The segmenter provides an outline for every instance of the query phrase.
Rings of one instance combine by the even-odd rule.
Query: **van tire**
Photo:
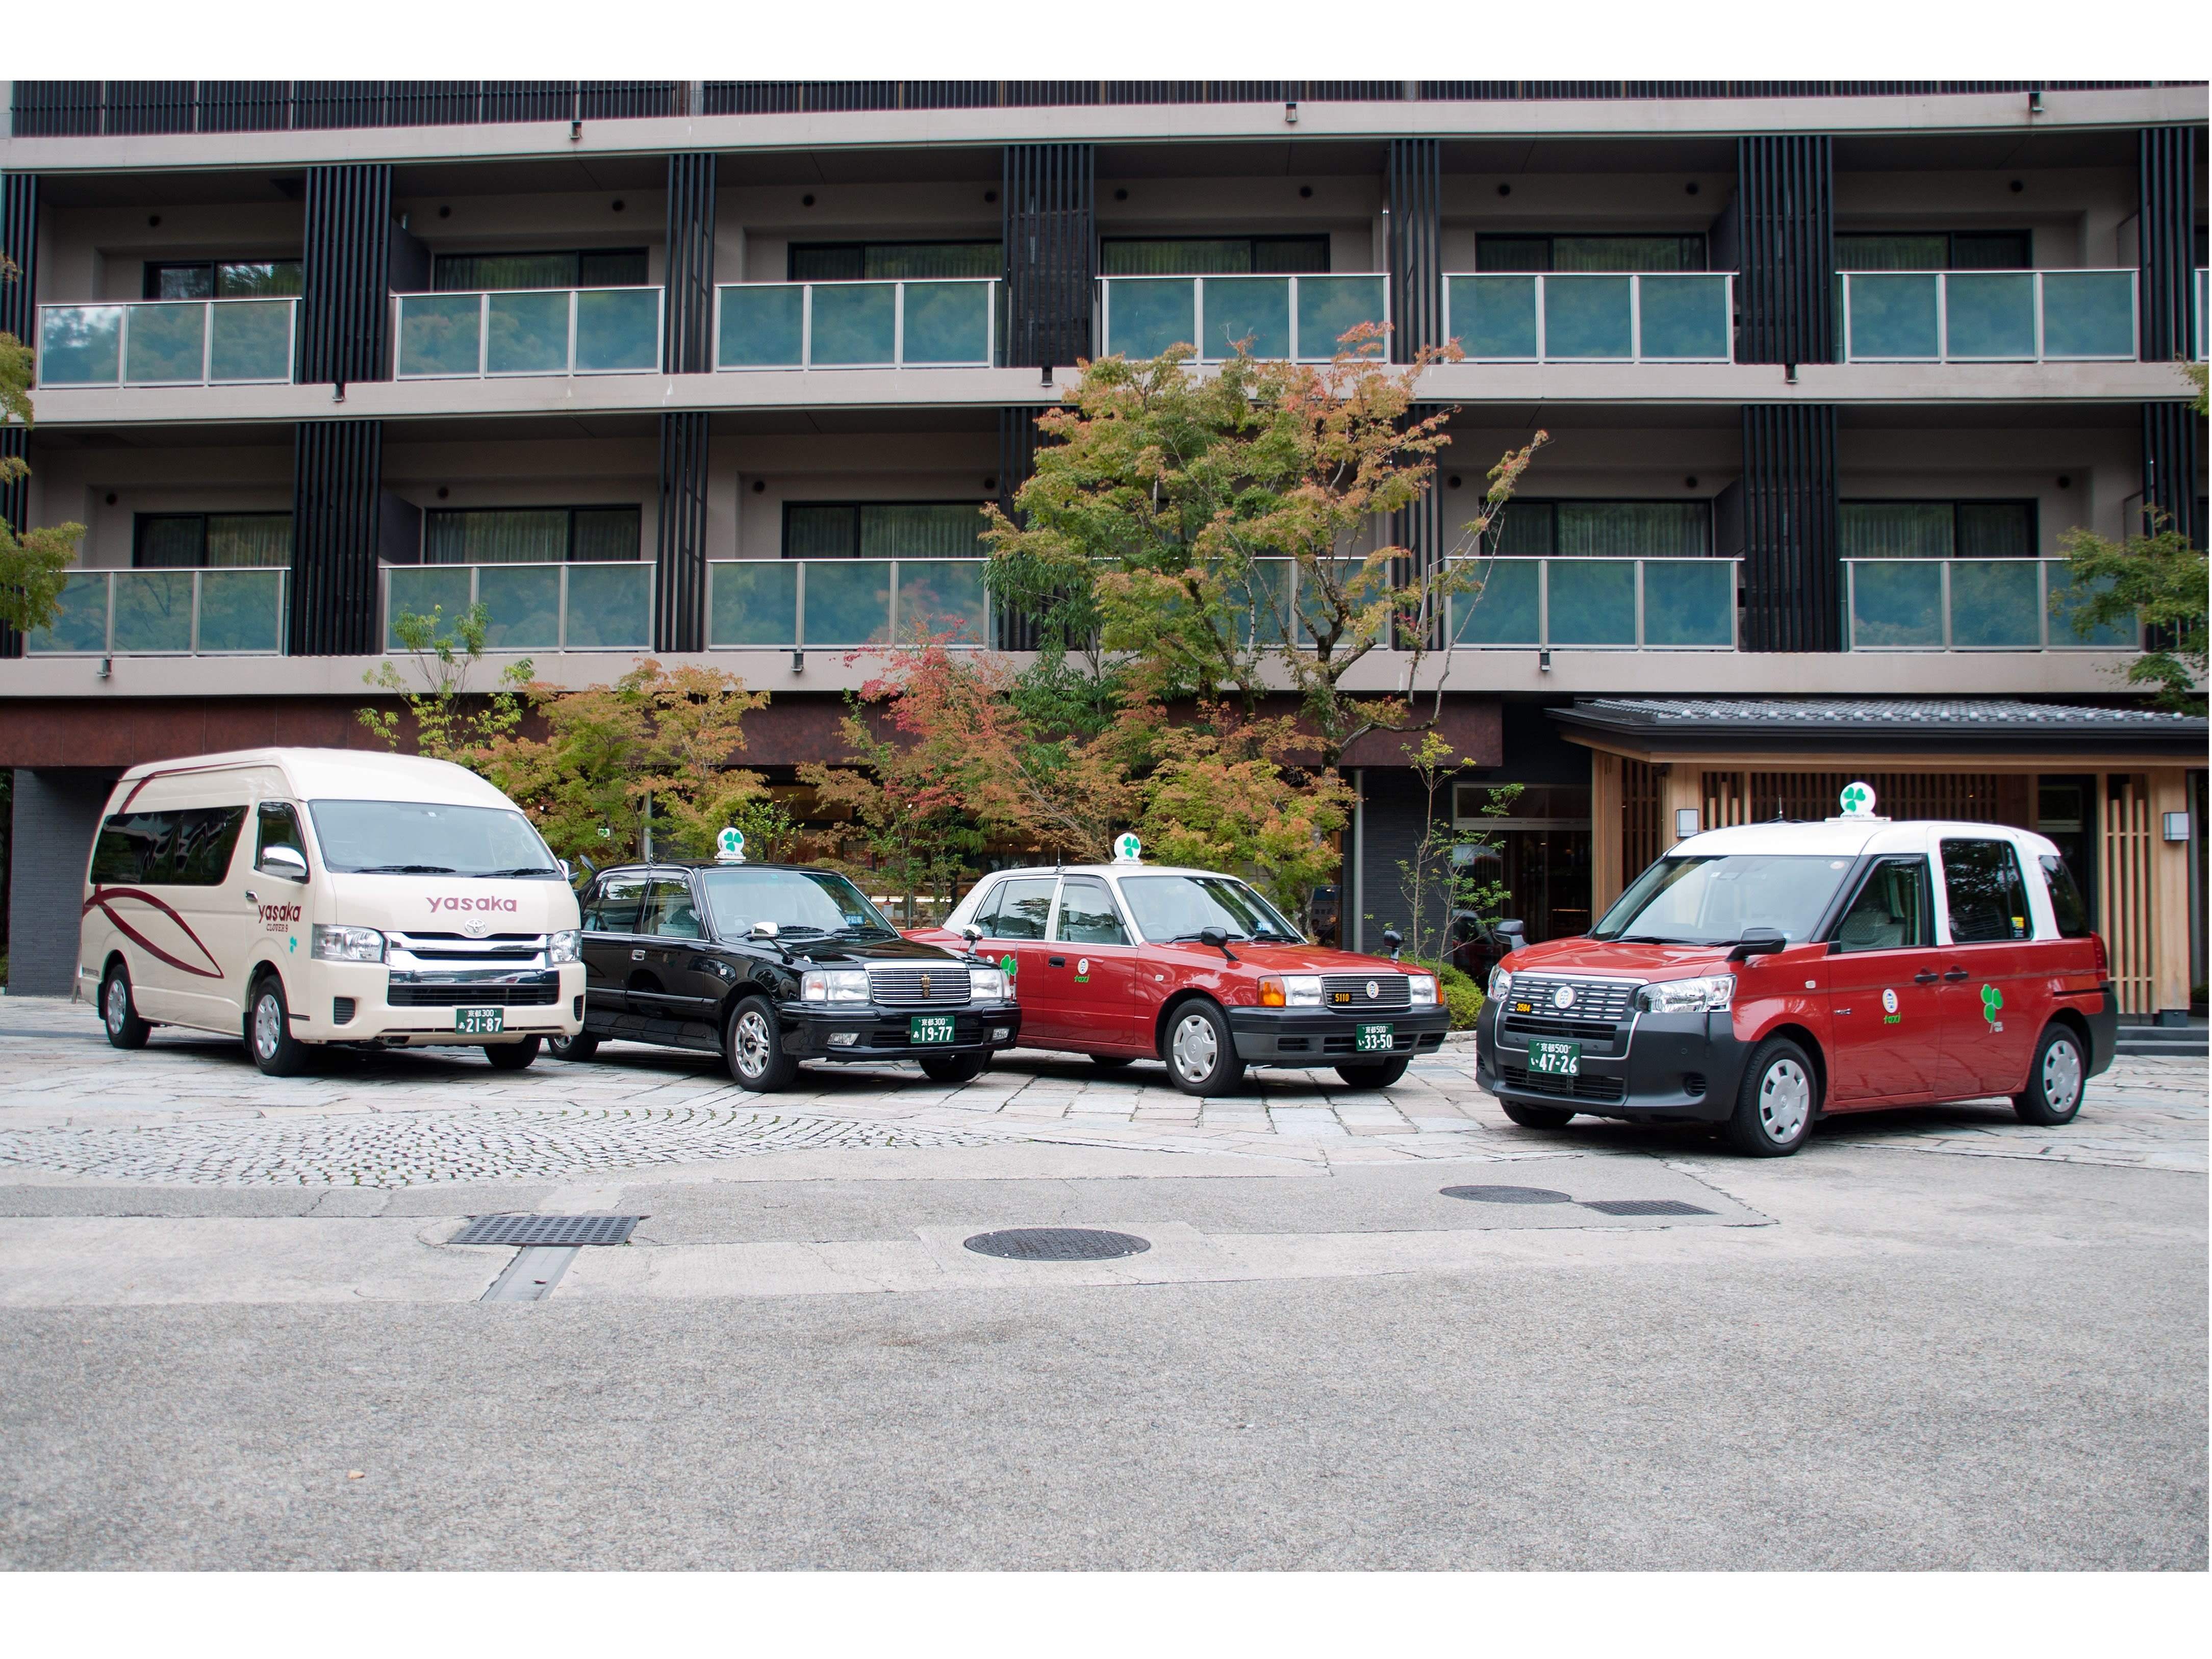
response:
[[[541,1039],[537,1036],[531,1036],[518,1042],[485,1045],[484,1052],[487,1060],[494,1068],[504,1071],[520,1071],[531,1066],[538,1054]]]
[[[757,995],[745,998],[732,1009],[724,1032],[723,1053],[729,1073],[739,1086],[753,1092],[776,1092],[790,1087],[797,1074],[799,1061],[783,1048],[776,1012],[769,1000]]]
[[[151,1028],[137,1013],[126,967],[119,961],[110,968],[102,983],[100,1006],[107,1040],[118,1049],[137,1049],[146,1046]]]
[[[1522,1127],[1539,1130],[1554,1131],[1566,1128],[1575,1115],[1572,1111],[1562,1109],[1531,1105],[1512,1101],[1500,1101],[1501,1109],[1510,1121]]]
[[[1735,1109],[1723,1128],[1727,1139],[1735,1152],[1753,1157],[1780,1157],[1795,1153],[1807,1140],[1820,1106],[1818,1073],[1803,1048],[1790,1038],[1775,1036],[1759,1046],[1743,1074]]]
[[[243,1032],[248,1051],[258,1068],[267,1076],[287,1077],[298,1075],[307,1070],[310,1056],[307,1048],[290,1034],[289,1009],[281,978],[274,973],[265,973],[256,981],[249,992]]]
[[[2056,1021],[2045,1028],[2037,1045],[2024,1091],[2012,1097],[2016,1115],[2025,1123],[2040,1127],[2057,1127],[2071,1122],[2077,1115],[2085,1095],[2087,1068],[2086,1046],[2076,1030]]]
[[[546,1048],[552,1057],[563,1062],[580,1063],[590,1060],[597,1052],[600,1041],[599,1036],[585,1030],[572,1037],[547,1039]]]

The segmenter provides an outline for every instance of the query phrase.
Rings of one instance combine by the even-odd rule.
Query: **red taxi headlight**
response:
[[[1280,977],[1263,976],[1259,981],[1259,1006],[1278,1007],[1287,1006],[1287,1000],[1284,985]]]

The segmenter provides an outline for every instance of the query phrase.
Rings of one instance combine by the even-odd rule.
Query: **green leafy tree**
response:
[[[68,568],[76,559],[86,526],[75,521],[33,529],[0,518],[0,623],[27,633],[52,624],[56,618]],[[35,367],[34,351],[11,333],[0,331],[0,428],[20,427],[27,431],[33,426],[34,412],[30,391]],[[29,477],[31,468],[20,455],[0,455],[0,487],[15,483]],[[0,254],[0,281],[18,282],[21,272],[13,261]]]
[[[532,668],[527,659],[507,665],[489,696],[471,695],[470,682],[483,655],[489,629],[489,608],[480,601],[454,617],[447,628],[440,606],[425,616],[403,611],[393,619],[392,630],[408,653],[414,678],[406,678],[387,659],[363,677],[366,685],[398,696],[412,724],[416,752],[481,770],[477,757],[488,745],[514,733],[521,721]],[[396,752],[402,745],[403,723],[399,709],[373,706],[357,710],[359,722]]]
[[[2150,690],[2159,707],[2177,712],[2202,713],[2205,708],[2208,575],[2206,555],[2169,526],[2164,515],[2153,513],[2149,533],[2134,533],[2118,544],[2081,527],[2068,532],[2060,540],[2068,557],[2069,589],[2051,594],[2052,611],[2067,617],[2077,635],[2086,640],[2101,627],[2130,628],[2140,617],[2150,647],[2131,659],[2124,672],[2128,684]]]
[[[1401,896],[1407,908],[1407,952],[1428,966],[1439,967],[1450,945],[1453,918],[1469,913],[1487,927],[1500,920],[1512,896],[1502,877],[1501,848],[1493,828],[1456,829],[1449,791],[1466,764],[1435,732],[1425,732],[1418,742],[1403,744],[1409,765],[1424,792],[1424,830],[1410,860],[1398,860]],[[1480,816],[1492,822],[1507,817],[1522,793],[1522,785],[1509,784],[1486,788]]]

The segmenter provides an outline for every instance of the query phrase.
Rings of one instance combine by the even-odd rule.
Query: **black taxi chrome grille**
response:
[[[1410,1006],[1409,981],[1404,974],[1384,972],[1373,975],[1330,975],[1322,976],[1323,1006],[1340,1010],[1403,1010]]]
[[[956,962],[941,965],[873,967],[868,969],[872,1000],[878,1006],[890,1006],[965,1005],[969,1000],[969,979],[966,967]]]

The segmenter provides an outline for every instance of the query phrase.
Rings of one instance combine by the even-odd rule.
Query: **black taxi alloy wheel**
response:
[[[100,1006],[107,1040],[117,1048],[135,1049],[146,1046],[151,1027],[137,1014],[127,969],[119,962],[110,969],[102,984]]]
[[[546,1050],[552,1057],[563,1062],[580,1063],[590,1060],[596,1054],[601,1040],[587,1030],[572,1037],[552,1037],[546,1040]]]
[[[1237,1055],[1226,1017],[1218,1005],[1200,998],[1177,1006],[1168,1018],[1163,1048],[1170,1079],[1182,1092],[1200,1097],[1222,1096],[1235,1091],[1243,1078],[1246,1065]]]
[[[1808,1138],[1818,1105],[1817,1073],[1803,1048],[1787,1037],[1775,1036],[1759,1045],[1744,1073],[1735,1110],[1724,1130],[1733,1148],[1749,1156],[1774,1157],[1795,1153]]]
[[[530,1066],[538,1054],[541,1038],[534,1034],[518,1042],[484,1045],[485,1058],[494,1068],[504,1071],[520,1071]]]
[[[2012,1097],[2015,1114],[2023,1122],[2040,1127],[2056,1127],[2070,1122],[2077,1115],[2083,1099],[2087,1075],[2086,1045],[2074,1029],[2055,1023],[2045,1029],[2037,1046],[2025,1091]]]
[[[248,1049],[258,1068],[267,1075],[281,1077],[296,1076],[307,1069],[309,1056],[307,1048],[290,1034],[288,1005],[281,980],[273,973],[266,973],[256,982],[248,998],[244,1034]]]
[[[753,996],[744,999],[732,1009],[725,1031],[724,1054],[732,1078],[742,1088],[758,1092],[775,1092],[788,1088],[797,1075],[799,1061],[784,1050],[775,1007],[763,997]]]

